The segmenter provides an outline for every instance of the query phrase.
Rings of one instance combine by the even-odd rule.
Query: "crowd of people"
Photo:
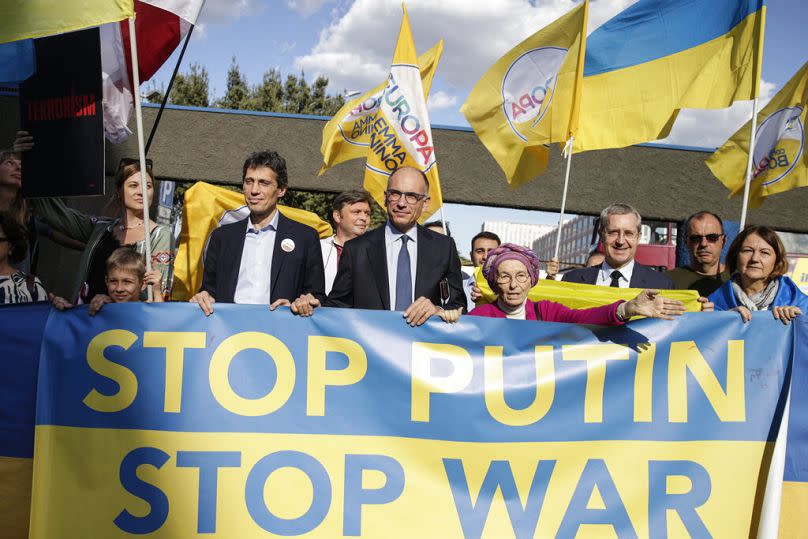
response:
[[[493,232],[480,232],[471,241],[470,258],[497,297],[493,302],[478,305],[482,294],[474,275],[463,273],[455,242],[441,221],[419,226],[418,220],[429,207],[429,183],[425,174],[415,168],[401,167],[390,176],[385,194],[386,223],[369,231],[372,199],[367,192],[356,190],[340,193],[332,203],[333,236],[320,240],[314,229],[284,216],[277,207],[289,186],[286,162],[276,151],[259,151],[246,158],[242,171],[242,187],[249,218],[214,229],[209,238],[204,258],[201,289],[190,299],[207,315],[213,314],[216,303],[265,304],[272,310],[285,306],[299,316],[312,316],[319,306],[400,311],[409,326],[419,326],[434,316],[453,324],[463,315],[608,325],[619,325],[636,316],[671,319],[686,312],[682,302],[663,296],[661,290],[678,289],[697,290],[702,311],[735,310],[748,322],[752,311],[767,310],[786,324],[808,309],[808,298],[787,275],[786,251],[776,232],[765,226],[748,226],[730,243],[725,264],[720,260],[727,238],[719,215],[700,210],[686,219],[684,240],[691,258],[689,265],[662,272],[635,261],[643,218],[629,204],[617,203],[602,210],[599,221],[599,248],[591,253],[586,267],[559,274],[559,261],[553,258],[544,268],[548,278],[600,286],[642,289],[635,298],[589,309],[573,309],[548,300],[530,301],[527,293],[540,281],[541,263],[530,249],[501,241]],[[113,206],[117,218],[98,218],[70,208],[57,198],[26,201],[19,194],[22,178],[19,152],[32,148],[33,141],[27,133],[19,132],[13,150],[0,152],[0,304],[50,300],[60,311],[85,302],[92,316],[106,304],[134,301],[162,301],[168,287],[171,259],[170,231],[144,218],[144,207],[152,203],[154,177],[150,161],[143,176],[138,161],[124,159],[118,168]],[[83,253],[76,276],[67,298],[47,294],[35,273],[37,239],[43,235]],[[146,270],[147,243],[151,253],[151,271]],[[142,177],[147,179],[147,200],[143,200]]]

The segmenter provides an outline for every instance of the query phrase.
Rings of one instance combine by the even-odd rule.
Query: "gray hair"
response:
[[[640,231],[642,219],[640,214],[633,206],[623,203],[614,203],[602,210],[600,216],[598,233],[604,233],[608,219],[612,215],[623,215],[632,214],[636,217],[637,223],[637,231]]]

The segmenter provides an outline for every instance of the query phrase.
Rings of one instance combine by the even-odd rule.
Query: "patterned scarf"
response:
[[[732,280],[732,286],[735,297],[739,305],[746,307],[751,311],[759,311],[768,310],[770,306],[773,302],[778,290],[779,279],[772,279],[762,292],[748,296],[743,290],[739,282],[740,280],[739,275],[735,274]]]

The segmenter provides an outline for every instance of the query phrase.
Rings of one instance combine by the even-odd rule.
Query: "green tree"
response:
[[[249,103],[250,109],[261,111],[283,111],[284,88],[281,82],[281,74],[277,69],[271,68],[264,73],[262,83],[254,88]]]
[[[219,108],[233,109],[248,109],[251,93],[246,78],[241,72],[234,56],[232,57],[231,64],[227,74],[226,91],[225,95],[215,103]]]
[[[193,62],[189,67],[190,71],[187,73],[178,73],[175,79],[169,95],[169,102],[173,104],[190,106],[205,107],[209,107],[209,79],[207,69],[199,64]],[[159,96],[160,100],[162,99],[162,91]]]

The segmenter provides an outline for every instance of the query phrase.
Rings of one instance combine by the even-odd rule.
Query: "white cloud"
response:
[[[317,12],[325,4],[335,0],[286,0],[286,3],[289,8],[297,12],[304,17],[307,17]]]
[[[728,108],[717,110],[709,110],[687,109],[681,111],[669,136],[657,142],[667,144],[711,148],[720,146],[743,125],[751,119],[752,101],[741,101]],[[762,110],[775,94],[775,84],[762,80],[758,110]]]
[[[465,0],[409,0],[407,6],[417,50],[424,52],[442,37],[446,43],[437,75],[444,84],[468,91],[489,66],[515,45],[573,8],[578,3],[573,0],[540,0],[533,5],[529,0],[492,0],[472,2]],[[343,13],[338,14],[333,23],[321,31],[318,42],[309,53],[295,58],[295,67],[313,75],[323,74],[329,78],[332,92],[350,87],[369,88],[381,82],[388,71],[401,20],[401,4],[399,0],[357,0]],[[637,0],[594,0],[590,7],[589,31]]]
[[[223,23],[238,19],[247,14],[253,14],[264,10],[265,6],[264,2],[260,0],[206,0],[198,19],[207,23]]]
[[[456,106],[457,102],[457,98],[455,95],[451,95],[443,91],[434,91],[436,92],[431,92],[428,98],[428,107],[430,111],[444,109]]]

